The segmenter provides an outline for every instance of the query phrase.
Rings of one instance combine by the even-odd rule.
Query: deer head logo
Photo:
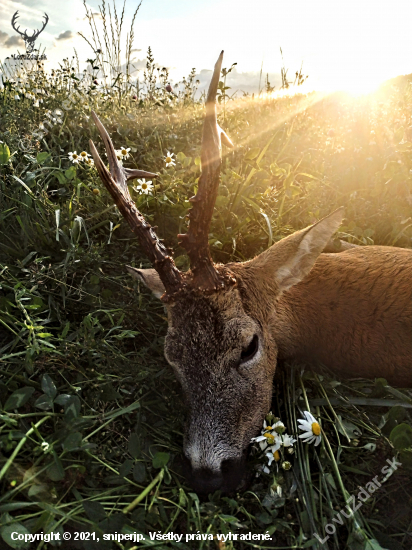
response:
[[[33,31],[32,37],[27,35],[27,29],[22,33],[19,26],[16,27],[16,23],[18,16],[18,11],[16,11],[12,18],[12,21],[11,21],[13,29],[22,36],[25,42],[26,49],[26,53],[31,54],[34,50],[35,42],[41,32],[43,31],[47,24],[49,19],[46,13],[44,15],[45,20],[41,29]]]

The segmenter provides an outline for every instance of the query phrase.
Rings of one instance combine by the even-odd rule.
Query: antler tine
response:
[[[93,141],[89,141],[91,152],[100,177],[113,199],[120,212],[127,221],[132,230],[136,234],[145,253],[158,273],[168,293],[173,294],[179,291],[184,285],[182,275],[175,265],[172,257],[168,255],[166,247],[161,243],[153,229],[136,207],[134,202],[131,198],[126,181],[136,177],[156,177],[157,174],[138,170],[124,169],[118,162],[111,139],[96,114],[92,110],[92,115],[105,145],[110,167],[110,172],[106,167],[99,155]]]
[[[150,172],[134,169],[123,168],[119,162],[111,139],[106,130],[94,111],[92,111],[92,116],[105,145],[106,150],[109,162],[110,172],[115,178],[117,185],[121,187],[122,190],[129,199],[130,196],[128,188],[126,184],[127,181],[137,178],[156,178],[158,174]]]
[[[19,30],[20,26],[16,27],[15,25],[18,18],[18,11],[16,11],[12,18],[12,21],[11,21],[13,29],[17,32],[23,36],[24,36],[24,33],[21,33]]]
[[[197,195],[189,200],[194,204],[189,213],[189,226],[187,234],[177,235],[188,254],[193,274],[193,286],[205,291],[216,290],[224,286],[224,280],[215,268],[210,253],[208,241],[209,229],[217,196],[220,179],[221,158],[220,154],[221,136],[226,145],[233,146],[230,140],[217,124],[216,103],[216,97],[219,81],[223,57],[223,50],[215,65],[213,75],[209,87],[206,103],[206,116],[204,121],[201,154],[202,173],[199,179]]]
[[[109,163],[110,173],[119,188],[126,197],[131,200],[130,194],[126,182],[126,176],[123,169],[118,160],[112,141],[105,128],[93,110],[92,112],[92,116],[104,144]],[[156,178],[156,173],[152,175]]]
[[[45,21],[41,29],[40,30],[36,30],[36,35],[35,33],[36,38],[44,29],[47,25],[49,19],[47,14],[45,13],[44,15]]]

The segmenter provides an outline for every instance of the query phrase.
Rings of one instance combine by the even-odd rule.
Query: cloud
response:
[[[68,40],[73,38],[74,37],[74,33],[70,30],[68,30],[61,33],[60,34],[56,39],[57,40]]]
[[[7,39],[2,45],[7,48],[21,47],[25,47],[25,43],[23,39],[19,36],[14,35],[7,38]]]
[[[0,44],[7,39],[9,35],[5,32],[0,30]]]

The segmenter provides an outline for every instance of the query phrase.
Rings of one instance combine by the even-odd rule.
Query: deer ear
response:
[[[126,266],[129,273],[135,278],[136,278],[152,291],[156,298],[160,298],[165,292],[165,288],[159,276],[158,272],[154,269],[138,269],[130,266]]]
[[[262,270],[267,277],[274,277],[280,294],[298,283],[309,273],[318,257],[321,253],[332,236],[341,224],[343,216],[343,208],[340,208],[315,224],[284,238],[250,262],[250,266]]]

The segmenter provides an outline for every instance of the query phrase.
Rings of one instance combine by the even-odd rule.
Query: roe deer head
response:
[[[343,210],[339,209],[320,221],[283,239],[249,262],[214,265],[209,251],[208,234],[220,178],[220,140],[230,146],[231,142],[217,124],[215,100],[222,60],[223,51],[216,64],[207,96],[201,155],[202,174],[189,216],[188,233],[178,237],[189,255],[191,270],[184,273],[177,269],[171,256],[135,206],[127,189],[127,180],[136,177],[155,177],[152,173],[124,169],[117,161],[112,142],[94,112],[93,117],[105,144],[110,166],[109,173],[91,141],[91,149],[100,177],[138,238],[154,269],[128,268],[131,274],[139,278],[166,306],[168,313],[168,330],[165,342],[165,355],[181,383],[187,402],[189,415],[184,438],[184,453],[190,463],[189,481],[197,491],[207,493],[219,489],[227,492],[237,488],[243,479],[244,460],[250,440],[259,430],[271,403],[272,383],[278,357],[323,363],[340,373],[365,377],[381,376],[399,384],[412,385],[412,250],[373,246],[352,248],[339,254],[322,253],[342,221]]]

